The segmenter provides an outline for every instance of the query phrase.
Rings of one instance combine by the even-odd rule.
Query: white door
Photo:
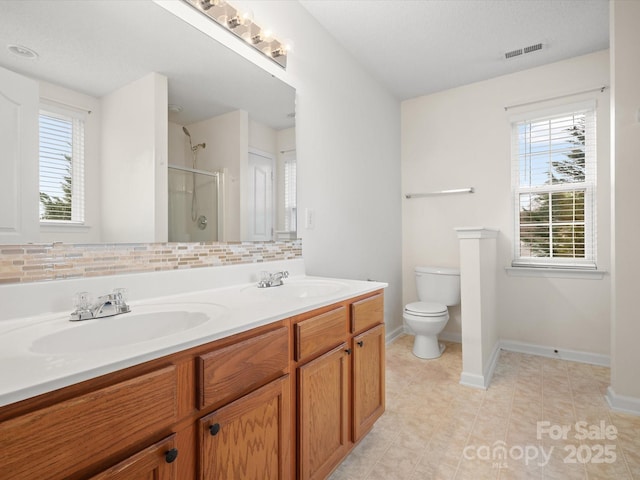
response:
[[[37,82],[0,67],[0,145],[2,149],[0,153],[0,243],[18,243],[37,242],[39,238],[39,174],[38,170],[39,128],[38,121],[39,87]]]
[[[267,154],[250,151],[248,159],[248,183],[247,202],[248,210],[247,214],[248,222],[248,240],[253,241],[270,241],[273,237],[273,181],[274,159]]]

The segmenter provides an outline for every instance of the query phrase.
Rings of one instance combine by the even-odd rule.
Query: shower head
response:
[[[182,128],[184,133],[191,139],[191,135],[189,131],[186,126],[183,126]]]

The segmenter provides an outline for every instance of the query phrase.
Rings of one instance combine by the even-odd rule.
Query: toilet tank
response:
[[[416,285],[419,300],[425,302],[431,302],[443,304],[447,306],[459,305],[460,301],[460,273],[459,269],[439,267],[415,267]]]

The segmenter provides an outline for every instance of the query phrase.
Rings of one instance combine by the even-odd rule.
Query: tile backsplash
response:
[[[0,284],[23,283],[120,274],[160,271],[286,260],[302,258],[302,240],[262,242],[212,243],[159,243],[137,244],[68,244],[62,243],[40,244],[0,245]]]

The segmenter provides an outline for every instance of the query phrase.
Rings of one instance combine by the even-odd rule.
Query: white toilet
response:
[[[460,271],[456,269],[435,267],[415,267],[417,293],[420,301],[408,304],[404,308],[403,317],[409,327],[415,334],[413,352],[418,358],[431,359],[440,357],[444,349],[444,345],[439,345],[437,336],[444,328],[449,318],[448,306],[458,305],[460,301]]]

